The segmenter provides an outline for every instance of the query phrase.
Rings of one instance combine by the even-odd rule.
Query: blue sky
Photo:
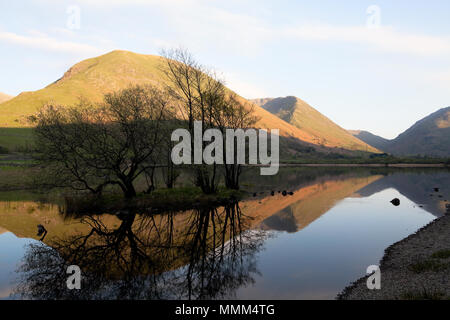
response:
[[[317,1],[197,0],[35,0],[13,1],[0,0],[0,91],[12,94],[40,89],[56,80],[71,66],[81,60],[117,49],[129,50],[140,53],[157,54],[163,49],[182,46],[187,48],[204,64],[215,68],[222,73],[229,86],[243,96],[249,98],[294,95],[300,97],[343,127],[349,129],[364,129],[391,139],[421,118],[439,109],[450,105],[450,2],[446,0],[418,1],[321,0]],[[79,26],[76,18],[79,9]]]

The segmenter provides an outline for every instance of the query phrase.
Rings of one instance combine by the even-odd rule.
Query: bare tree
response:
[[[202,127],[202,135],[207,129],[215,127],[213,113],[217,102],[223,99],[226,89],[223,83],[215,73],[207,68],[199,64],[188,51],[181,49],[162,52],[166,62],[162,68],[170,84],[168,88],[174,98],[181,102],[180,113],[188,123],[189,130],[193,137],[194,129],[194,121],[201,121]],[[204,165],[198,165],[196,168],[196,184],[202,188],[203,192],[208,193],[215,193],[217,190],[217,165],[213,164],[212,168]]]
[[[254,114],[254,107],[243,99],[232,93],[223,96],[222,99],[216,101],[214,105],[214,110],[212,113],[214,123],[221,131],[224,138],[226,138],[226,129],[245,129],[252,128],[259,119]],[[224,163],[225,182],[226,188],[238,190],[239,188],[239,178],[242,172],[242,165],[237,162],[237,153],[234,153],[234,159],[233,163]],[[237,150],[237,141],[233,140],[234,150]],[[225,149],[226,144],[224,140],[223,145],[224,149],[223,153],[225,154],[226,150]]]
[[[161,146],[159,154],[158,162],[162,164],[161,171],[163,180],[165,184],[168,189],[172,189],[174,186],[177,178],[179,177],[180,173],[172,161],[171,156],[172,150],[176,143],[171,140],[171,133],[172,131],[181,127],[185,127],[186,123],[178,119],[174,119],[167,123],[165,127],[166,132],[164,134],[161,142]]]
[[[77,190],[88,190],[95,194],[101,194],[105,187],[112,185],[119,186],[126,198],[132,198],[137,195],[134,183],[137,177],[155,167],[155,154],[162,138],[163,127],[172,114],[170,107],[168,96],[156,88],[149,86],[134,86],[116,93],[106,95],[103,104],[99,106],[95,106],[81,99],[79,105],[74,107],[66,107],[51,105],[44,107],[39,113],[36,119],[37,125],[35,130],[37,143],[40,153],[39,159],[50,172],[53,184],[57,186],[68,186]]]

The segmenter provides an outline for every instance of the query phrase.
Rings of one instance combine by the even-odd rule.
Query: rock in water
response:
[[[390,202],[395,206],[399,206],[400,204],[400,200],[397,198],[394,199]]]
[[[435,193],[436,192],[439,192],[440,189],[436,187],[437,188],[434,188]]]

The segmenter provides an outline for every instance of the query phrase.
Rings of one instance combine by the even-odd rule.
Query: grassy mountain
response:
[[[367,131],[355,130],[348,130],[348,132],[360,140],[377,149],[382,151],[386,149],[390,142],[390,140],[373,134]]]
[[[0,92],[0,103],[2,103],[7,101],[13,98],[13,97],[4,93]]]
[[[318,145],[328,146],[332,146],[350,150],[357,150],[373,152],[377,152],[378,150],[355,137],[302,100],[296,97],[290,96],[289,97],[270,99],[257,99],[252,101],[261,105],[266,110],[305,132],[312,137],[313,142]]]
[[[395,155],[427,155],[439,157],[450,157],[450,106],[437,111],[417,122],[411,127],[389,143],[386,149],[386,151]]]
[[[141,55],[123,51],[114,51],[105,55],[83,61],[75,65],[66,72],[62,78],[42,89],[34,92],[24,92],[13,99],[6,102],[0,105],[0,127],[20,127],[29,125],[26,120],[27,116],[34,114],[41,106],[49,102],[53,102],[66,105],[74,104],[82,96],[93,101],[101,101],[104,94],[129,86],[132,83],[138,84],[149,83],[157,83],[162,76],[161,72],[158,68],[159,58],[154,56]]]
[[[165,77],[160,67],[164,63],[160,56],[138,54],[126,51],[114,51],[101,56],[85,60],[75,65],[66,72],[62,78],[42,89],[34,92],[25,92],[10,100],[0,105],[0,128],[17,128],[30,127],[27,117],[37,112],[40,107],[49,102],[66,105],[75,104],[81,96],[94,102],[102,100],[104,94],[127,87],[132,84],[161,84],[165,82]],[[314,146],[318,150],[326,152],[335,151],[343,151],[329,148],[349,147],[347,149],[366,151],[367,148],[354,138],[354,146],[350,143],[345,146],[330,139],[319,144],[316,136],[309,131],[301,129],[286,122],[255,104],[255,113],[260,119],[256,126],[260,128],[275,129],[280,129],[280,135],[289,138],[283,142],[281,147],[285,150],[298,150],[302,148]]]

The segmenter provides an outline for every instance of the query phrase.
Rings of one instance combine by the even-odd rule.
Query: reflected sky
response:
[[[17,238],[14,234],[9,232],[6,232],[0,235],[0,299],[4,299],[8,298],[12,290],[13,285],[13,281],[15,277],[15,271],[17,266],[24,254],[25,248],[27,245],[36,241],[31,239],[23,238]]]
[[[256,279],[255,285],[242,289],[237,293],[238,298],[273,299],[332,299],[346,286],[350,283],[365,275],[366,268],[370,265],[377,265],[382,257],[386,247],[402,239],[433,220],[434,216],[416,205],[394,189],[387,189],[366,198],[349,197],[342,200],[326,213],[302,230],[295,233],[282,232],[276,231],[272,239],[266,242],[265,250],[258,255],[258,267],[262,275]],[[399,198],[402,204],[398,207],[393,206],[388,202],[395,197]]]

